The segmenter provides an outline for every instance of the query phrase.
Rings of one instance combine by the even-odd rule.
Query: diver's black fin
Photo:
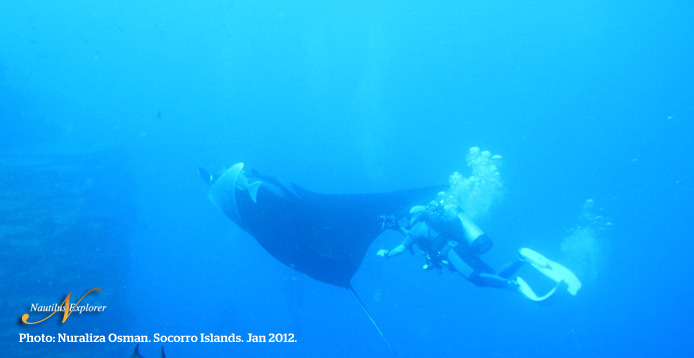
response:
[[[365,306],[363,302],[350,284],[348,288],[354,295],[360,304],[362,308],[373,324],[376,329],[390,349],[397,355],[397,353],[385,336]]]
[[[198,170],[199,174],[204,181],[208,184],[212,184],[214,180],[214,177],[208,172],[204,169],[200,167]]]

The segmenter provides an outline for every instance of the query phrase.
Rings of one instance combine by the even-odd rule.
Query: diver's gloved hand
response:
[[[378,256],[384,257],[387,258],[387,257],[389,250],[384,249],[380,249],[376,254]]]

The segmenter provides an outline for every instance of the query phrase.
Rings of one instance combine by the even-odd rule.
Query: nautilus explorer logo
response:
[[[33,322],[29,322],[29,313],[22,314],[22,322],[26,324],[37,324],[46,320],[58,312],[63,312],[63,316],[62,323],[64,323],[72,313],[77,312],[78,314],[82,314],[86,312],[103,312],[108,306],[97,306],[88,304],[80,305],[80,303],[86,296],[95,291],[101,292],[101,288],[95,287],[87,292],[75,303],[71,303],[71,296],[72,292],[68,293],[66,297],[61,304],[55,303],[51,305],[40,305],[36,303],[31,304],[30,312],[51,312],[48,316],[38,321]]]

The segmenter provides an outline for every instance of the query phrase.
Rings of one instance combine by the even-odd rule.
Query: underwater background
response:
[[[323,193],[371,193],[446,184],[454,171],[470,177],[466,156],[472,146],[501,156],[502,193],[478,223],[494,240],[495,247],[482,258],[497,268],[512,258],[520,247],[530,247],[573,269],[584,285],[575,297],[545,308],[508,291],[476,287],[458,275],[422,270],[422,255],[406,255],[386,261],[374,255],[378,249],[394,247],[402,238],[393,233],[376,238],[352,284],[400,357],[453,355],[478,357],[693,356],[692,265],[694,90],[694,6],[691,2],[559,1],[322,2],[314,1],[151,1],[84,2],[70,1],[0,1],[0,285],[3,300],[1,356],[128,357],[134,343],[17,343],[18,332],[122,335],[294,333],[297,343],[165,343],[167,357],[393,356],[350,291],[313,280],[279,263],[211,204],[196,168],[217,171],[242,161],[263,172]],[[62,325],[57,318],[29,327],[18,320],[32,302],[57,303],[69,292],[78,297],[98,285],[110,309],[98,315],[73,316]],[[142,343],[139,352],[146,357],[158,357],[159,343]]]

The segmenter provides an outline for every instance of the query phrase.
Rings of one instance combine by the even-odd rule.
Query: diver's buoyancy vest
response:
[[[439,251],[444,247],[451,238],[448,237],[435,230],[424,220],[419,220],[410,229],[410,235],[415,239],[417,244],[422,251],[429,255],[429,257],[433,259],[439,255]]]

